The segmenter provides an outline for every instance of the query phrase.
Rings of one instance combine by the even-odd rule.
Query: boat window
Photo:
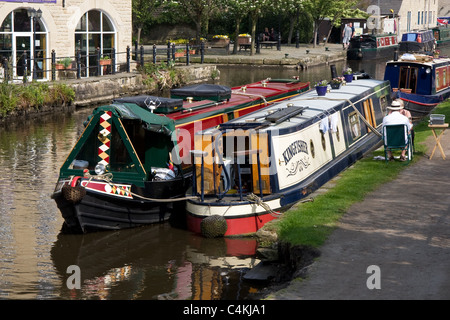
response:
[[[321,132],[321,141],[323,150],[326,151],[326,143],[325,136],[323,132]]]
[[[314,144],[312,140],[312,138],[310,141],[310,145],[311,155],[314,159],[315,157],[315,151]]]
[[[381,96],[380,99],[380,106],[383,114],[384,113],[385,113],[387,109],[387,101],[386,96]]]
[[[355,112],[353,112],[349,114],[349,122],[351,130],[352,138],[355,139],[361,136],[361,131],[360,120],[358,114]]]

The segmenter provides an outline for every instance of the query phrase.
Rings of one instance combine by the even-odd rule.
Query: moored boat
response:
[[[378,59],[388,57],[393,55],[395,50],[399,47],[397,39],[397,35],[393,34],[380,34],[376,35],[368,34],[362,34],[362,35],[353,37],[350,41],[348,50],[347,51],[347,60]]]
[[[188,190],[187,196],[199,196],[186,200],[187,225],[189,230],[211,236],[234,236],[254,233],[269,221],[277,218],[287,209],[300,201],[307,201],[310,194],[332,178],[358,160],[367,152],[381,145],[380,131],[383,117],[390,100],[390,83],[386,81],[364,79],[354,81],[339,89],[331,91],[322,97],[312,90],[277,104],[196,134],[193,155],[195,162],[195,169],[192,189]],[[209,224],[214,231],[209,230]]]
[[[408,32],[403,34],[400,42],[399,43],[399,53],[406,53],[433,52],[435,44],[435,39],[432,30],[421,30],[419,31],[414,31]]]
[[[309,89],[309,83],[288,79],[268,80],[233,88],[212,85],[197,92],[191,88],[192,99],[178,99],[143,96],[119,99],[108,105],[96,108],[86,123],[86,128],[61,167],[58,181],[53,196],[69,230],[80,232],[129,228],[169,220],[171,213],[178,209],[184,210],[185,191],[190,184],[191,174],[190,153],[194,131],[215,126],[235,117],[241,116]]]
[[[429,114],[436,106],[436,105],[450,96],[450,59],[441,57],[435,58],[431,56],[420,54],[404,54],[396,61],[389,61],[386,63],[384,79],[390,81],[393,92],[393,98],[399,98],[403,100],[405,108],[410,111],[414,122],[418,121]]]
[[[442,26],[438,26],[432,29],[434,38],[435,38],[437,47],[442,47],[446,46],[450,44],[450,28],[447,24]]]

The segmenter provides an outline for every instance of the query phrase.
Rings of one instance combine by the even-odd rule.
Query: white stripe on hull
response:
[[[187,201],[187,205],[186,208],[187,212],[194,215],[206,217],[214,215],[218,215],[223,216],[226,218],[237,218],[241,216],[246,216],[250,214],[256,214],[265,213],[266,211],[263,207],[258,205],[254,203],[246,204],[236,204],[236,202],[226,202],[230,205],[208,205],[207,203],[199,204],[192,203],[191,201]],[[280,199],[279,198],[268,201],[263,201],[274,211],[280,210],[281,206]]]

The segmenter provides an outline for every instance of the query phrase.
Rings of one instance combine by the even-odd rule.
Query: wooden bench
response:
[[[251,48],[251,43],[242,43],[240,44],[239,45],[239,50],[240,52],[243,48],[246,52],[246,50]]]
[[[276,41],[261,41],[260,43],[261,47],[264,46],[266,47],[264,48],[268,48],[269,45],[271,49],[272,49],[274,45],[276,46],[278,42]]]

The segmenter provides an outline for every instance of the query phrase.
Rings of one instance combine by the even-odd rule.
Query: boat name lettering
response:
[[[297,154],[300,152],[304,152],[304,153],[308,154],[308,150],[307,143],[304,141],[300,140],[296,140],[287,147],[283,154],[285,165],[287,165],[292,158]]]

